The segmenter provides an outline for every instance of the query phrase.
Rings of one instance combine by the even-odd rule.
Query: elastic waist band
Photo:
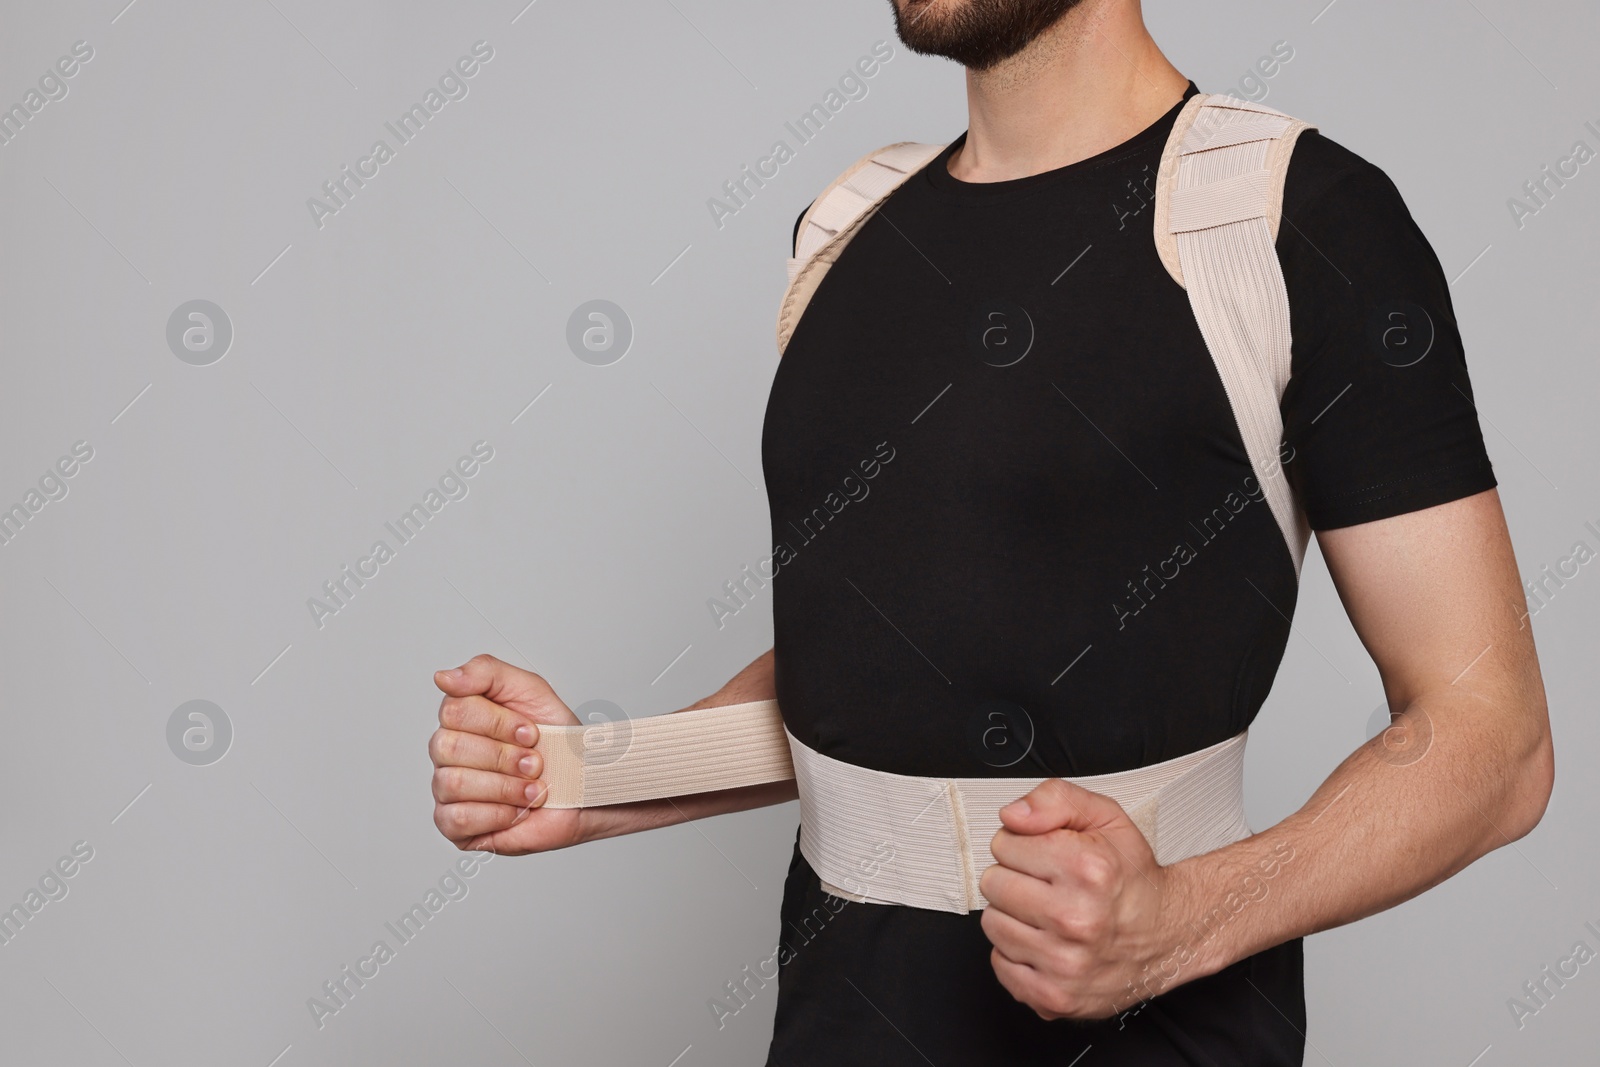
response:
[[[800,850],[830,893],[858,902],[901,905],[963,913],[986,907],[977,880],[994,861],[989,844],[1000,827],[999,808],[1036,788],[1045,778],[959,778],[906,776],[853,765],[819,753],[787,733],[776,701],[768,700],[589,725],[541,726],[537,749],[544,756],[545,808],[594,807],[795,779],[801,806]],[[1118,801],[1149,842],[1162,865],[1225,846],[1251,834],[1243,813],[1243,760],[1247,730],[1225,741],[1171,760],[1121,772],[1066,779]]]
[[[978,889],[978,877],[994,862],[989,843],[1001,827],[998,811],[1048,778],[948,778],[905,776],[856,766],[818,753],[788,734],[801,805],[800,849],[829,893],[859,902],[902,905],[960,913],[983,909],[988,903]],[[1223,742],[1167,761],[1121,772],[1065,779],[1117,801],[1143,833],[1162,866],[1218,848],[1250,835],[1243,808],[1243,760],[1247,730]]]

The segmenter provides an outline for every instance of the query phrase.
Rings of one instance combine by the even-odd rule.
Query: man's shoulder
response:
[[[1302,133],[1296,141],[1291,155],[1284,188],[1284,211],[1293,220],[1308,208],[1331,199],[1374,205],[1374,201],[1388,201],[1391,206],[1401,204],[1400,194],[1391,179],[1383,169],[1334,139],[1313,128]]]

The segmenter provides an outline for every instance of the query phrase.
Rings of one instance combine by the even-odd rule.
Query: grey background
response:
[[[494,860],[321,1029],[305,1004],[424,895],[460,855],[432,828],[426,743],[438,709],[430,672],[485,650],[544,673],[570,702],[610,699],[637,716],[694,702],[771,644],[770,612],[760,600],[717,629],[704,602],[769,547],[758,445],[793,217],[841,168],[893,140],[948,141],[966,126],[961,71],[903,50],[883,0],[416,3],[156,0],[8,3],[0,43],[0,104],[14,103],[80,39],[95,55],[0,153],[1,504],[10,507],[78,440],[95,454],[1,553],[5,744],[0,755],[0,904],[15,904],[78,841],[94,854],[0,953],[0,1061],[8,1064],[750,1064],[762,1061],[775,985],[718,1029],[706,1001],[772,951],[797,805],[729,816],[540,857]],[[1204,91],[1227,90],[1280,39],[1296,50],[1265,96],[1388,170],[1446,265],[1524,578],[1600,537],[1594,410],[1599,163],[1589,165],[1520,229],[1505,202],[1600,122],[1593,4],[1486,0],[1150,3],[1155,37]],[[1593,1060],[1600,965],[1589,965],[1519,1030],[1505,1002],[1600,923],[1593,705],[1600,568],[1584,566],[1537,615],[1536,626],[1558,747],[1558,787],[1541,827],[1411,903],[1307,941],[1310,1064],[1577,1064]],[[1313,551],[1288,656],[1249,745],[1249,807],[1258,829],[1291,812],[1364,736],[1380,685]],[[317,228],[305,204],[480,39],[495,56],[339,213]],[[495,455],[422,532],[319,629],[305,605],[480,439]],[[761,155],[879,39],[895,56],[738,214],[716,227],[705,202]],[[613,300],[632,319],[632,349],[609,367],[582,362],[565,345],[568,315],[591,299]],[[234,327],[230,351],[207,367],[181,362],[165,342],[169,315],[196,298],[221,306]],[[214,701],[234,731],[225,757],[197,767],[168,749],[168,718],[188,700]]]

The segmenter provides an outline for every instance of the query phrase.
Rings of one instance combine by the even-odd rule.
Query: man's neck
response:
[[[1162,54],[1144,26],[1138,5],[1115,0],[1086,0],[1022,52],[983,72],[967,71],[969,130],[963,146],[948,162],[951,175],[967,182],[991,182],[1019,178],[1069,165],[1119,145],[1161,118],[1181,97],[1189,82]]]

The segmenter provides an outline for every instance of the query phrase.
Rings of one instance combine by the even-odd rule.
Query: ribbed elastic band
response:
[[[544,808],[581,808],[648,800],[792,779],[794,775],[788,743],[776,700],[767,700],[588,725],[541,726],[537,747],[545,762],[542,777],[549,791]]]
[[[818,753],[789,735],[801,805],[800,849],[829,893],[859,902],[903,905],[964,914],[988,906],[976,882],[995,861],[989,845],[1000,828],[999,809],[1047,780],[1042,778],[949,778],[906,776],[856,766]],[[1243,761],[1246,731],[1227,740],[1175,759],[1117,773],[1066,779],[1117,801],[1149,841],[1159,863],[1166,865],[1231,843],[1251,834],[1243,810]]]

